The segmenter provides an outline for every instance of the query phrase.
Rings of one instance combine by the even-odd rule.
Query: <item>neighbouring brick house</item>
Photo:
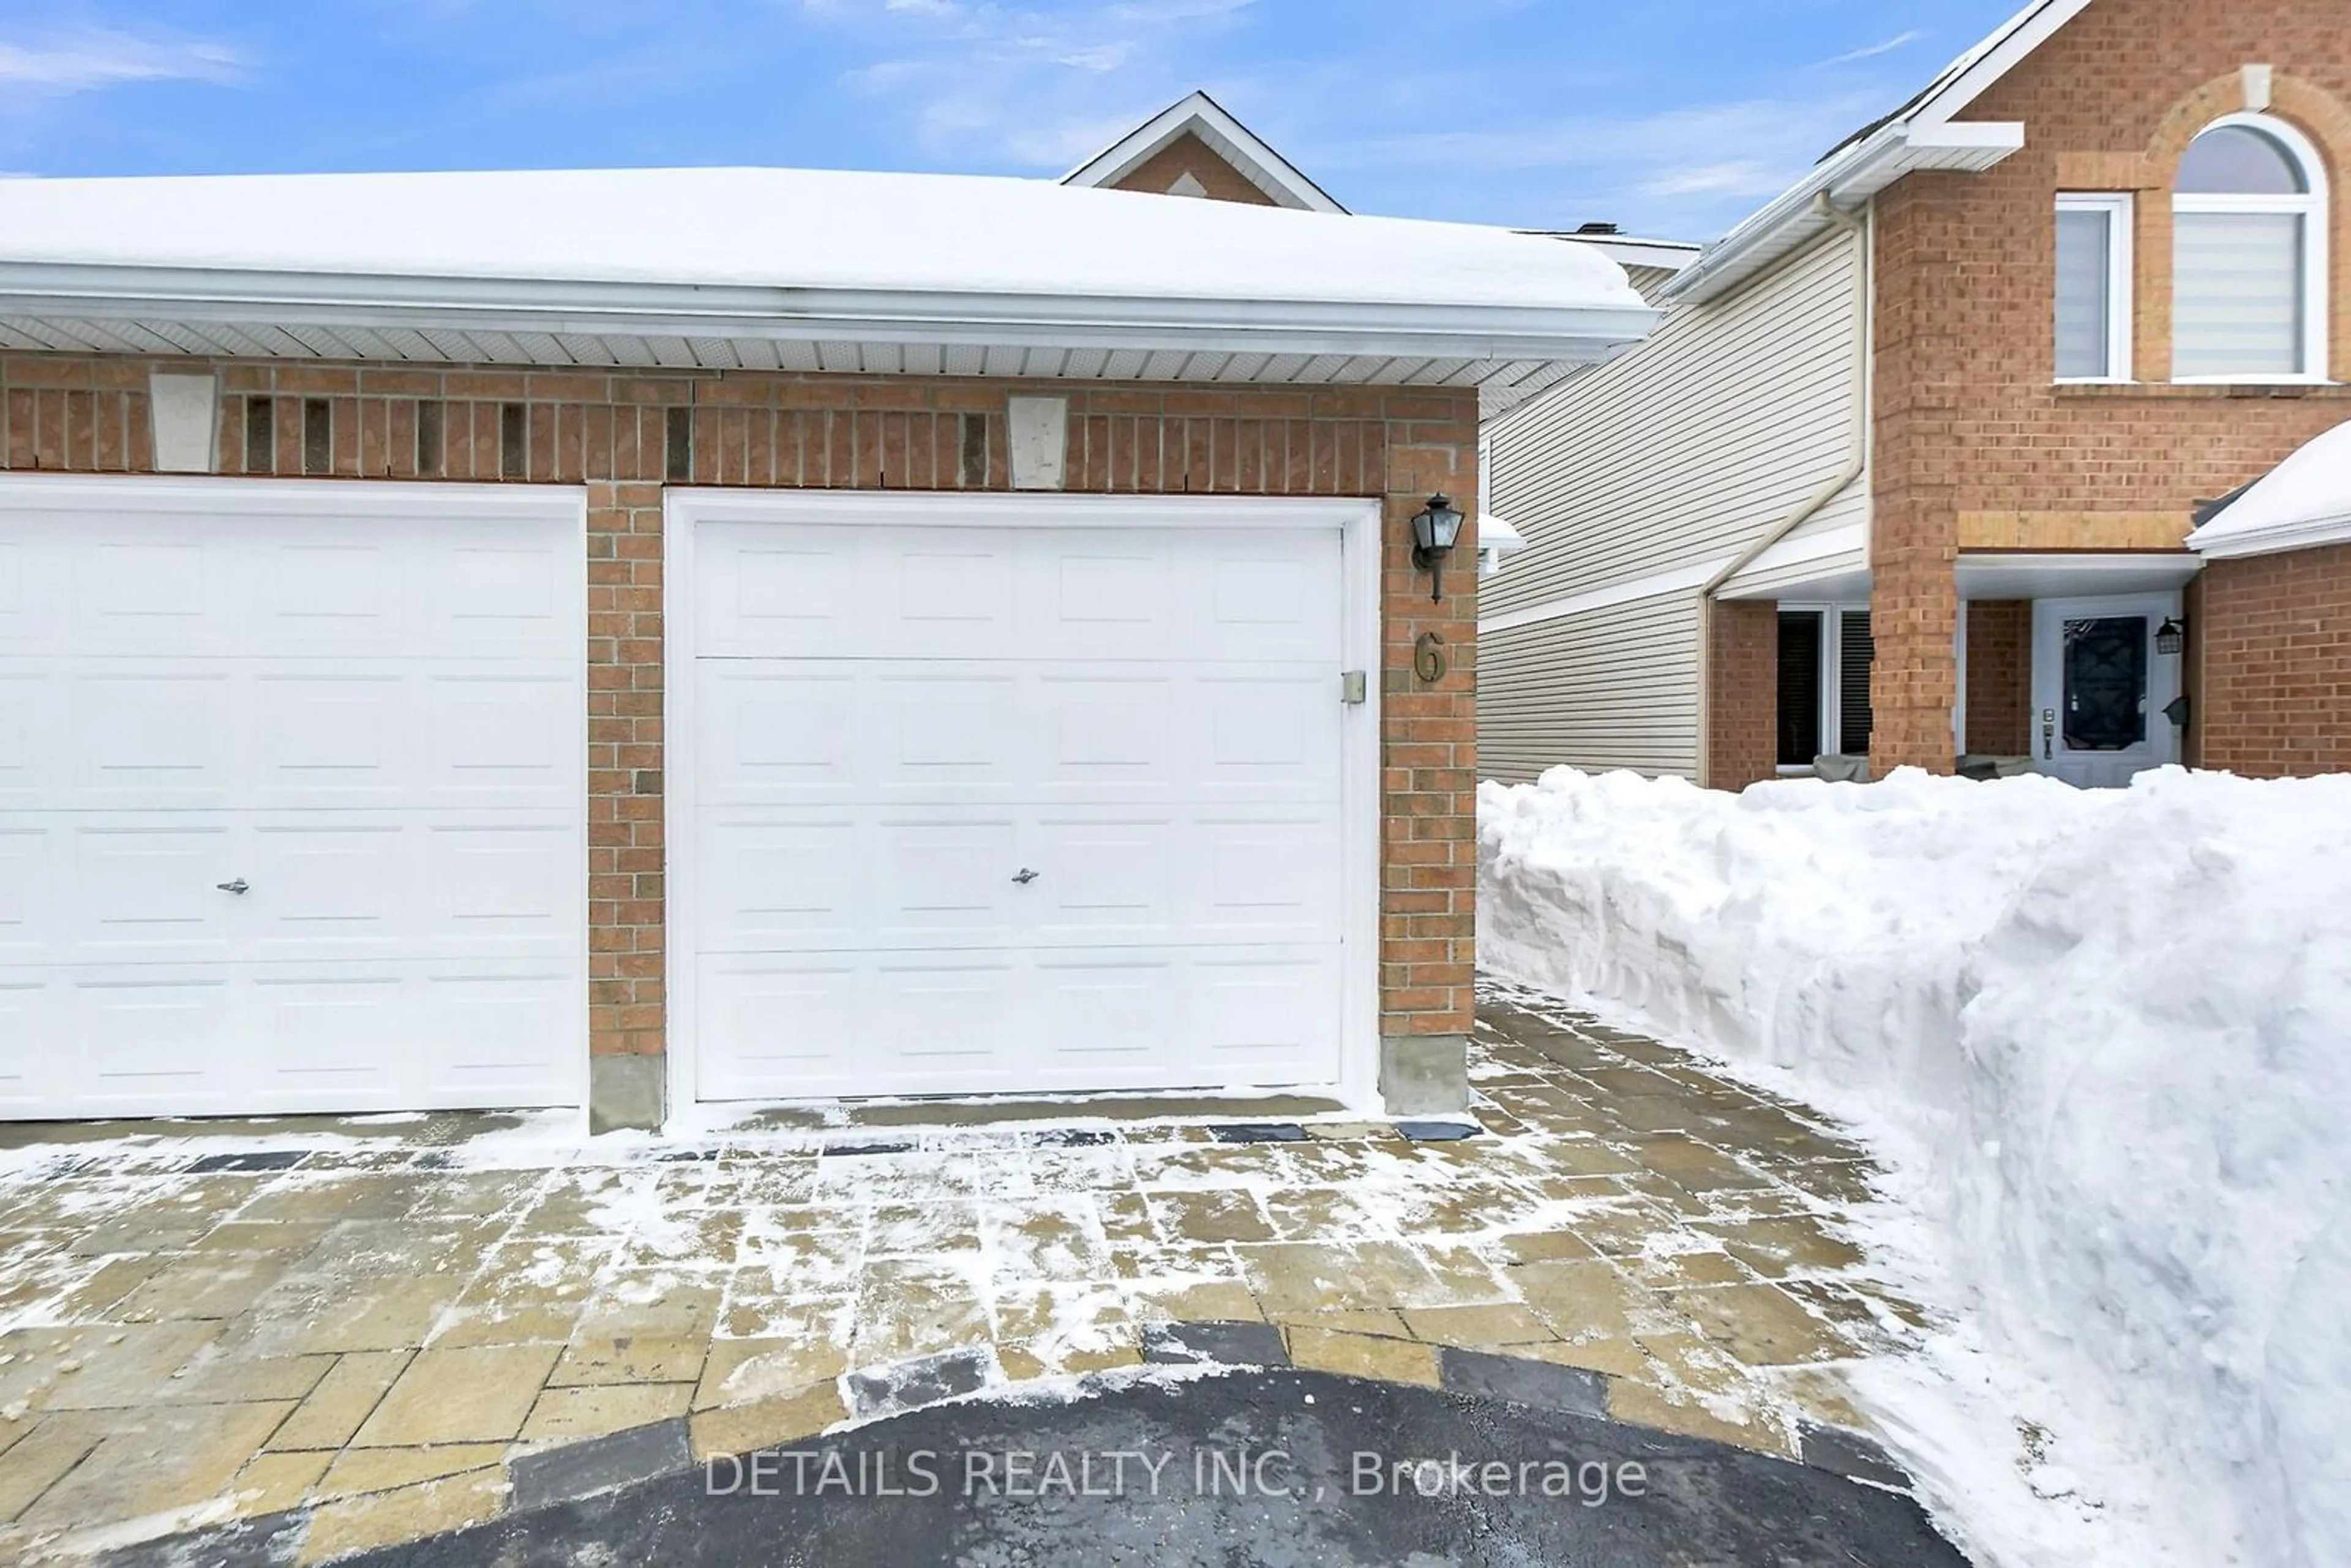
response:
[[[2340,0],[2043,0],[1964,56],[1908,105],[1855,135],[1657,292],[1668,315],[1646,343],[1499,421],[1489,435],[1490,497],[1529,545],[1481,593],[1480,765],[1517,779],[1556,763],[1680,773],[1730,789],[1784,772],[2035,768],[2084,784],[2112,784],[2167,760],[2270,776],[2351,768],[2351,548],[2307,527],[2198,533],[2224,500],[2351,415],[2351,29]]]
[[[600,1124],[659,1123],[667,1103],[1293,1084],[1403,1108],[1459,1103],[1473,960],[1475,575],[1454,571],[1437,601],[1409,545],[1430,495],[1475,496],[1478,422],[1645,331],[1654,314],[1597,254],[1496,231],[989,178],[706,171],[0,182],[0,1115],[49,1117],[590,1103]],[[1450,660],[1435,680],[1415,674],[1415,643],[1437,636]]]

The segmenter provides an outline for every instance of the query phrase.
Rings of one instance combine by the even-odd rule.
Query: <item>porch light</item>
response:
[[[2156,650],[2159,654],[2171,655],[2181,653],[2184,646],[2185,627],[2178,618],[2167,617],[2158,627],[2156,635]]]
[[[1415,568],[1428,570],[1432,578],[1432,602],[1441,600],[1443,561],[1456,546],[1465,515],[1454,508],[1448,497],[1441,492],[1431,496],[1425,508],[1412,519],[1415,542],[1412,559]]]

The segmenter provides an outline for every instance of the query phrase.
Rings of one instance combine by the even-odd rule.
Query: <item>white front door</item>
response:
[[[468,487],[220,481],[26,479],[0,485],[0,1116],[25,1118],[391,1110],[572,1103],[584,1073],[584,560],[578,493],[494,494]]]
[[[2156,639],[2163,622],[2179,614],[2179,596],[2176,592],[2034,601],[2031,742],[2035,769],[2085,788],[2120,787],[2137,773],[2177,759],[2179,730],[2164,711],[2179,696],[2179,654],[2159,653]]]
[[[942,497],[944,527],[711,517],[692,527],[691,1009],[696,1097],[705,1101],[1336,1082],[1343,1026],[1343,575],[1339,525],[1259,529],[1019,526],[999,507],[967,524]]]

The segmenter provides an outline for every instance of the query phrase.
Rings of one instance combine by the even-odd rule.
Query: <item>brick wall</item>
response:
[[[2266,0],[2259,5],[2191,5],[2183,0],[2098,0],[1976,103],[1966,119],[2025,122],[2027,147],[1988,173],[1910,175],[1878,200],[1873,625],[1876,640],[1874,765],[1949,768],[1956,596],[1951,575],[1962,513],[2084,514],[2084,538],[2041,547],[2099,548],[2093,515],[2168,515],[2184,535],[2194,503],[2233,490],[2351,413],[2351,389],[2169,385],[2169,191],[2181,151],[2217,115],[2244,109],[2243,65],[2274,67],[2273,113],[2300,126],[2326,153],[2335,181],[2333,374],[2351,381],[2351,35],[2340,0]],[[2053,382],[2054,197],[2059,191],[2136,190],[2137,371],[2149,385],[2056,387]],[[2230,698],[2216,687],[2210,716]]]
[[[1113,188],[1163,194],[1186,172],[1192,174],[1210,199],[1259,205],[1277,205],[1272,197],[1240,172],[1196,135],[1187,131],[1117,182]]]
[[[1984,601],[1970,603],[1966,640],[1966,747],[1970,752],[2001,756],[2022,756],[2030,750],[2032,604],[2025,601]]]
[[[1735,790],[1776,776],[1778,707],[1778,605],[1772,601],[1716,601],[1706,606],[1708,714],[1707,764],[1703,782],[1709,787]]]
[[[1069,397],[1068,486],[1071,491],[1379,497],[1384,503],[1382,1032],[1450,1035],[1468,1029],[1474,960],[1476,584],[1468,537],[1440,605],[1409,561],[1408,521],[1432,490],[1476,495],[1477,394],[1457,390],[1209,388],[714,372],[628,372],[220,362],[222,474],[585,485],[588,491],[590,1048],[599,1054],[657,1052],[664,1042],[662,498],[664,484],[879,489],[1008,489],[1005,399],[1019,391]],[[0,356],[0,468],[129,474],[151,470],[146,360]],[[1413,674],[1414,640],[1432,630],[1448,643],[1450,671],[1432,685]]]
[[[2191,719],[2202,766],[2257,776],[2297,776],[2351,770],[2351,543],[2283,554],[2210,561],[2202,575],[2194,626],[2200,656],[2201,694],[2191,694]]]

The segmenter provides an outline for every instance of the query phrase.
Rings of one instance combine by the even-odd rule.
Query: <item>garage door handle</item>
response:
[[[250,889],[250,884],[244,879],[240,877],[232,881],[215,884],[219,890],[240,895],[246,894]]]
[[[1031,869],[1024,868],[1012,878],[1015,883],[1025,885],[1038,878],[1040,873]]]

